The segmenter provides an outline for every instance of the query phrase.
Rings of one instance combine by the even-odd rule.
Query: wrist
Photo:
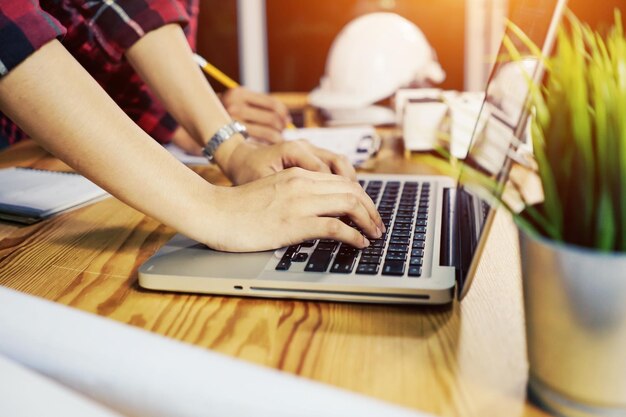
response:
[[[214,156],[214,160],[222,170],[223,172],[228,173],[231,160],[236,150],[246,143],[246,139],[241,133],[237,133],[228,140],[224,142],[219,146],[215,152]]]

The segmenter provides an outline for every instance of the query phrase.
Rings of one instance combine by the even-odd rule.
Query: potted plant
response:
[[[544,196],[542,204],[527,207],[516,218],[520,231],[520,242],[529,365],[529,393],[547,408],[565,416],[610,415],[626,415],[626,44],[620,16],[616,11],[615,25],[606,37],[594,32],[570,14],[565,27],[561,30],[554,55],[545,59],[546,77],[541,87],[533,89],[532,106],[533,110],[532,133],[534,154]]]
[[[546,58],[518,28],[511,24],[504,43],[508,51],[507,61],[522,63],[529,58],[522,55],[514,45],[521,42],[546,69],[541,85],[533,84],[529,74],[526,81],[532,85],[529,103],[532,116],[530,126],[534,159],[530,165],[540,184],[541,200],[529,200],[525,194],[526,189],[513,178],[506,185],[501,185],[473,165],[453,160],[449,163],[430,156],[425,161],[441,171],[461,178],[463,184],[491,197],[512,213],[520,231],[520,243],[529,365],[529,392],[532,398],[550,410],[564,416],[626,416],[626,43],[620,13],[616,11],[615,25],[605,37],[593,31],[570,13],[560,31],[554,54]],[[442,156],[449,158],[450,154],[441,149]]]

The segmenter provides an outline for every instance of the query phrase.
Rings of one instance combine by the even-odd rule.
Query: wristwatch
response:
[[[245,125],[238,121],[232,121],[218,130],[207,143],[203,149],[203,154],[209,161],[213,160],[216,151],[221,144],[237,134],[241,134],[244,138],[248,139],[248,133]]]

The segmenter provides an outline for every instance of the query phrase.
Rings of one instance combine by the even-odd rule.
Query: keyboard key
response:
[[[382,257],[380,256],[362,256],[360,262],[360,264],[380,264],[381,262]]]
[[[410,237],[402,237],[399,236],[395,237],[391,237],[390,242],[390,244],[397,244],[404,245],[408,245],[410,241]]]
[[[377,264],[359,264],[356,271],[356,274],[365,275],[375,275],[377,274],[379,269],[379,265]]]
[[[409,265],[412,266],[419,266],[423,265],[423,258],[419,257],[412,257],[410,260]]]
[[[421,241],[425,241],[426,237],[427,236],[423,233],[415,233],[414,237],[412,238],[415,240]]]
[[[420,266],[410,266],[409,268],[408,275],[411,277],[420,277],[422,274],[422,270]]]
[[[405,269],[405,263],[402,261],[386,261],[383,267],[382,274],[389,276],[403,276]]]
[[[427,226],[427,221],[425,220],[417,220],[416,222],[416,226]]]
[[[383,249],[381,248],[377,248],[369,247],[363,250],[363,255],[366,256],[382,256],[383,252]]]
[[[426,227],[422,226],[416,226],[415,228],[415,232],[418,233],[426,233],[427,229]]]
[[[293,245],[288,247],[283,256],[283,258],[291,258],[299,251],[300,247],[300,245]]]
[[[336,257],[332,267],[331,268],[331,272],[336,273],[343,273],[347,274],[352,272],[355,263],[356,257],[356,253],[353,255],[339,255]]]
[[[282,271],[286,271],[290,268],[291,264],[291,260],[287,259],[286,259],[283,257],[279,262],[275,269],[275,270]]]
[[[301,243],[300,246],[303,247],[313,247],[317,241],[318,240],[308,240],[306,241]]]
[[[412,249],[411,252],[411,257],[418,257],[423,258],[424,254],[424,251],[421,249]]]
[[[413,243],[413,248],[416,249],[424,249],[425,247],[425,242],[423,241],[414,240]]]
[[[328,251],[333,252],[336,248],[338,244],[337,242],[333,241],[326,241],[322,240],[317,246],[315,250],[316,252],[319,251]]]
[[[399,252],[406,253],[408,250],[408,245],[398,244],[390,244],[388,250],[390,252]]]
[[[411,234],[410,230],[394,230],[391,235],[393,239],[393,237],[410,237],[411,235]]]
[[[300,263],[302,262],[306,262],[308,258],[308,254],[303,252],[304,253],[300,253],[294,254],[296,255],[292,257],[292,262],[296,262]]]
[[[359,251],[360,250],[349,245],[343,244],[339,247],[338,256],[345,255],[354,255],[358,254]]]
[[[305,271],[312,272],[324,272],[328,269],[332,256],[332,252],[329,250],[323,250],[319,251],[317,249],[310,257],[308,262],[305,268]]]
[[[406,253],[402,252],[388,252],[385,259],[386,262],[391,261],[406,261],[407,256]]]
[[[379,239],[375,239],[370,241],[370,247],[377,248],[381,248],[385,246],[385,239],[381,239],[383,238]]]

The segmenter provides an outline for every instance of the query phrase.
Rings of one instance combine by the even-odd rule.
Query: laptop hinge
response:
[[[443,193],[442,220],[440,247],[440,266],[451,266],[455,267],[458,265],[457,258],[457,236],[455,224],[456,198],[456,189],[450,188],[444,188]]]

